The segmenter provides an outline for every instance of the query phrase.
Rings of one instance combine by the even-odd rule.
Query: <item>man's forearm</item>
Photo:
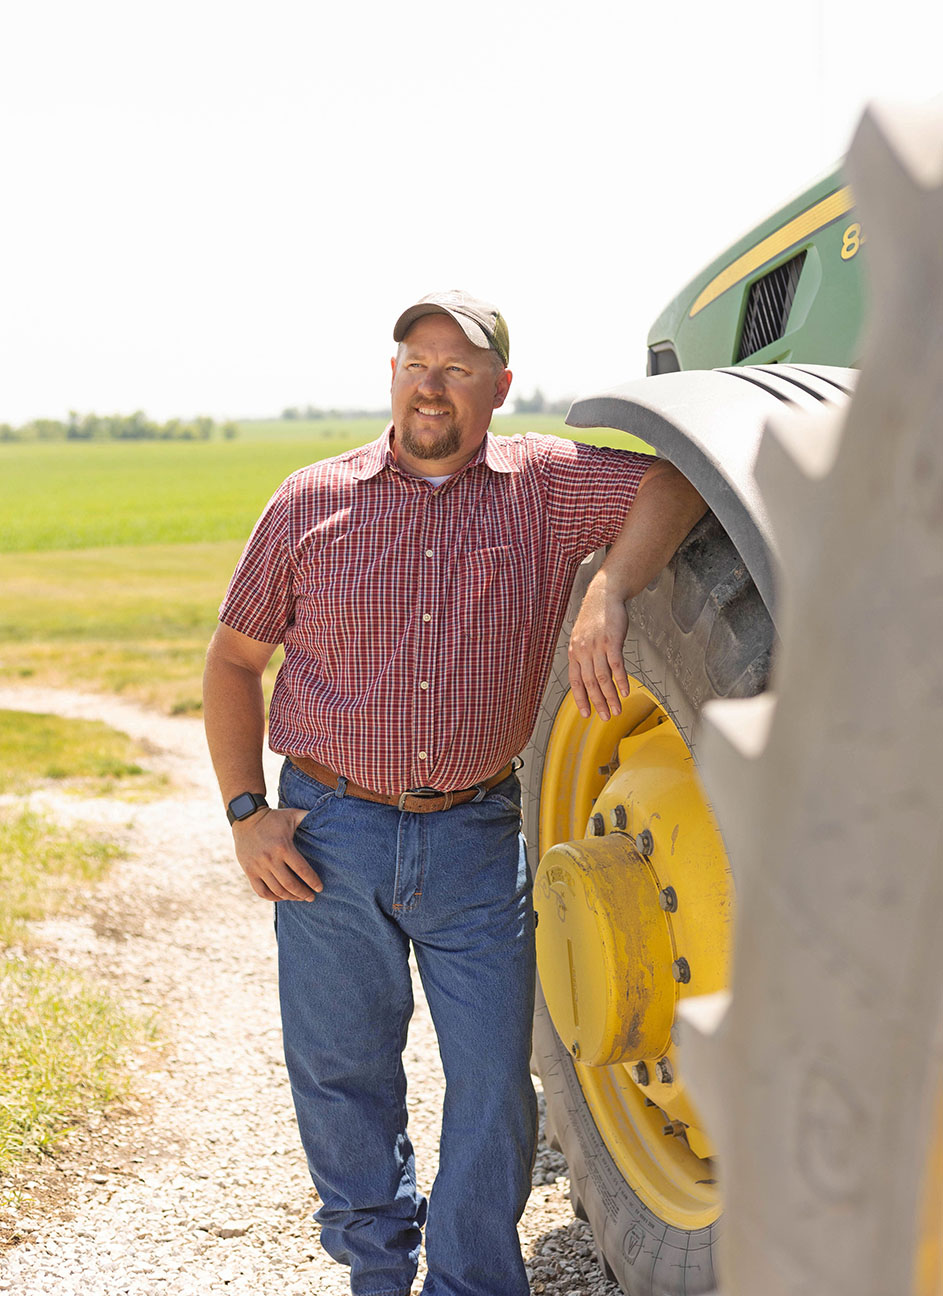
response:
[[[691,529],[706,511],[706,504],[698,492],[676,468],[666,460],[658,460],[648,470],[642,480],[634,503],[602,566],[591,584],[604,586],[608,593],[624,602],[636,596],[667,564]]]
[[[251,669],[234,663],[222,655],[214,640],[208,651],[203,686],[205,728],[211,757],[225,804],[240,793],[250,791],[264,792],[265,786],[262,758],[265,726],[263,693],[260,675]]]
[[[208,745],[225,804],[243,792],[266,792],[262,759],[265,725],[262,673],[275,646],[251,640],[221,625],[209,647],[204,675],[204,711]],[[261,809],[233,824],[234,851],[256,894],[267,900],[311,900],[323,888],[319,876],[294,845],[294,833],[306,814],[303,808]]]

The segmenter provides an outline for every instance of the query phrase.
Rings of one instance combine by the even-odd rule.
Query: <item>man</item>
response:
[[[282,484],[257,525],[231,583],[207,657],[205,707],[208,741],[233,830],[236,854],[257,895],[275,902],[285,1054],[303,1143],[319,1196],[322,1245],[350,1269],[354,1296],[409,1296],[426,1223],[427,1296],[524,1296],[528,1289],[516,1228],[529,1192],[535,1137],[535,1101],[528,1068],[534,980],[533,917],[520,826],[520,792],[512,762],[530,735],[576,568],[588,551],[613,545],[586,596],[571,643],[571,682],[578,706],[608,716],[628,689],[621,655],[627,623],[624,604],[658,572],[705,508],[699,496],[669,464],[644,456],[538,436],[494,438],[487,429],[510,386],[507,325],[496,308],[460,292],[431,294],[403,313],[394,329],[392,422],[378,442],[299,471]],[[436,1028],[446,1079],[439,1171],[428,1205],[416,1188],[401,1055],[413,1002],[407,960],[412,946]],[[270,712],[270,742],[286,759],[277,810],[264,803],[262,672],[278,642],[286,646]]]

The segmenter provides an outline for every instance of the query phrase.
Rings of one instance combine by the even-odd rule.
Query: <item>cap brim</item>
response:
[[[446,315],[455,321],[472,344],[481,349],[496,350],[490,337],[475,321],[468,317],[439,305],[429,303],[414,305],[401,314],[394,327],[393,340],[397,342],[403,341],[410,327],[421,317],[432,314],[441,314]]]

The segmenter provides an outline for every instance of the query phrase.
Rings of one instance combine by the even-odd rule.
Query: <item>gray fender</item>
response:
[[[573,402],[565,421],[573,428],[613,428],[639,437],[672,463],[695,485],[737,548],[768,609],[773,615],[778,559],[775,540],[762,495],[754,475],[756,457],[767,419],[788,409],[824,415],[846,406],[855,387],[857,370],[816,365],[780,364],[678,372],[648,377]]]

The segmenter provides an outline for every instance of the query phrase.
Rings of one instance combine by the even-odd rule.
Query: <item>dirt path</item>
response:
[[[0,688],[0,707],[98,719],[151,744],[153,765],[173,779],[172,796],[144,804],[36,792],[31,802],[61,820],[105,827],[123,837],[130,854],[79,915],[46,923],[40,933],[52,956],[105,980],[126,1001],[154,1014],[161,1041],[137,1060],[132,1098],[76,1130],[56,1156],[32,1163],[0,1185],[0,1241],[0,1291],[35,1296],[201,1296],[219,1292],[280,1296],[292,1293],[344,1296],[347,1273],[321,1253],[310,1217],[317,1204],[297,1138],[281,1052],[270,907],[254,897],[231,856],[231,836],[219,803],[198,720],[165,718],[115,699],[54,690]],[[595,1265],[588,1229],[572,1217],[563,1161],[541,1141],[531,1199],[521,1227],[534,1292],[555,1296],[616,1296]],[[410,1119],[421,1185],[428,1192],[434,1174],[443,1082],[428,1012],[418,984],[407,1053]]]

